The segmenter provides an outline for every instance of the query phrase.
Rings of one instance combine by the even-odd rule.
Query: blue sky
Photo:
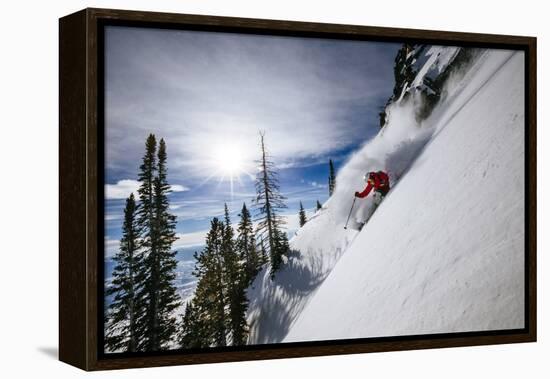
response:
[[[122,27],[107,27],[105,37],[105,159],[106,202],[105,215],[106,254],[111,255],[117,250],[125,198],[137,188],[137,175],[147,135],[151,133],[166,140],[168,155],[168,179],[174,190],[170,197],[172,212],[178,216],[176,248],[184,252],[200,247],[211,219],[222,214],[224,201],[228,203],[234,222],[244,201],[250,208],[254,192],[253,177],[257,170],[255,161],[259,158],[259,132],[264,131],[268,150],[279,171],[282,192],[287,197],[289,233],[296,229],[299,201],[308,209],[313,209],[317,200],[324,202],[328,197],[327,180],[329,159],[333,159],[337,169],[354,150],[378,132],[377,114],[391,93],[393,86],[393,63],[399,44],[219,33],[164,30]]]

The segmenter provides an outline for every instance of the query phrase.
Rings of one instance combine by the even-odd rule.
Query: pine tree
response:
[[[228,324],[228,329],[231,335],[232,345],[241,345],[245,343],[247,331],[246,314],[248,303],[245,292],[247,286],[244,269],[241,263],[235,247],[234,234],[230,219],[229,211],[226,203],[224,209],[224,231],[222,241],[222,251],[224,259],[224,267],[223,284],[226,289],[227,297],[226,303],[229,305]]]
[[[114,297],[107,314],[107,326],[105,345],[110,351],[122,351],[133,352],[137,350],[139,335],[136,324],[137,318],[141,311],[141,303],[137,290],[141,280],[141,268],[143,256],[139,249],[139,243],[138,239],[139,233],[136,221],[136,211],[137,207],[133,193],[127,198],[124,213],[124,219],[119,250],[114,258],[115,264],[111,286],[106,291],[106,295]]]
[[[329,196],[333,196],[332,195],[334,192],[336,184],[335,173],[333,162],[330,158],[329,163],[329,176],[328,180]]]
[[[286,232],[279,229],[277,229],[275,235],[275,240],[276,248],[281,251],[288,252],[290,250],[288,238]],[[283,254],[282,256],[281,254],[281,260],[282,258]]]
[[[299,215],[299,221],[300,227],[303,227],[307,221],[306,214],[302,204],[302,202],[300,202]]]
[[[269,262],[269,258],[266,249],[264,239],[261,239],[260,246],[260,259],[261,265],[267,264]]]
[[[153,229],[154,219],[153,187],[156,169],[156,140],[154,135],[150,134],[146,140],[145,149],[145,153],[142,159],[142,163],[140,166],[140,171],[138,178],[140,185],[138,192],[140,205],[137,212],[137,223],[140,231],[141,247],[149,253],[153,247],[153,237],[152,233]]]
[[[139,244],[145,257],[150,256],[155,248],[153,232],[154,218],[154,206],[153,202],[154,198],[153,187],[156,169],[156,140],[154,135],[150,134],[146,140],[145,147],[145,151],[138,176],[140,184],[138,191],[139,201],[139,205],[136,216],[139,233]],[[138,343],[138,351],[149,350],[148,342],[147,327],[145,318],[146,308],[149,300],[144,290],[146,264],[143,260],[141,269],[143,276],[141,285],[139,291],[139,297],[142,299],[144,308],[138,316],[137,325],[138,333],[140,337]]]
[[[248,286],[251,283],[260,269],[262,264],[261,257],[258,251],[255,239],[253,225],[250,213],[247,208],[244,202],[243,206],[239,215],[240,219],[237,229],[237,235],[235,247],[240,259],[244,264],[245,281]]]
[[[264,247],[268,250],[271,266],[271,277],[273,278],[275,273],[279,268],[282,262],[282,257],[288,253],[288,250],[284,250],[285,244],[280,241],[282,234],[280,230],[285,223],[283,218],[277,213],[286,207],[284,202],[285,198],[280,192],[279,182],[273,163],[270,159],[265,146],[264,134],[260,133],[261,158],[258,162],[260,167],[256,180],[256,197],[254,201],[258,211],[258,219],[257,234],[261,240],[265,239],[268,245]]]
[[[203,327],[196,307],[193,301],[189,301],[186,305],[185,311],[181,321],[179,337],[179,343],[181,348],[189,349],[192,348],[199,348],[210,347],[204,343],[205,339],[204,334],[205,327]]]
[[[322,208],[322,207],[321,203],[317,200],[316,205],[316,210],[321,210]]]
[[[161,139],[159,145],[158,154],[155,158],[156,142],[154,135],[149,135],[146,144],[146,151],[141,168],[140,178],[141,184],[139,191],[141,203],[139,223],[142,229],[142,245],[145,249],[144,268],[144,284],[142,290],[142,294],[146,304],[146,309],[140,321],[144,338],[141,349],[147,351],[155,351],[165,349],[175,334],[177,321],[172,313],[180,305],[174,282],[176,274],[177,261],[175,257],[176,252],[172,250],[172,244],[176,240],[175,233],[176,217],[169,212],[168,195],[171,189],[167,181],[167,171],[166,162],[167,158],[165,141]]]
[[[180,329],[178,337],[179,343],[181,348],[189,348],[196,347],[198,346],[193,346],[195,341],[194,334],[193,336],[196,327],[193,316],[194,316],[193,306],[192,301],[188,301],[186,304],[184,315],[182,316]]]
[[[216,218],[211,221],[211,227],[206,237],[206,244],[204,249],[199,253],[195,253],[194,256],[196,261],[193,275],[197,277],[198,281],[193,302],[196,310],[195,319],[199,324],[200,336],[200,346],[227,346],[227,340],[226,295],[224,289],[223,266],[224,268],[223,255],[223,241],[226,230],[225,225]]]

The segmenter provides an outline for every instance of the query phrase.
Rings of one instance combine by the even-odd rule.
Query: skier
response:
[[[375,206],[378,206],[381,202],[390,189],[390,185],[389,178],[386,172],[382,171],[376,172],[369,172],[365,174],[364,179],[367,184],[366,188],[361,192],[355,192],[355,197],[360,198],[364,198],[368,196],[370,192],[374,189],[373,198]]]
[[[362,221],[357,220],[351,228],[361,231],[363,227],[370,218],[387,193],[389,192],[390,188],[389,178],[386,172],[382,171],[376,172],[369,172],[365,174],[364,179],[367,185],[362,192],[355,192],[355,198],[366,198],[374,188],[373,200],[374,205],[370,211],[366,220]],[[348,220],[345,228],[347,228],[349,217],[348,215]],[[351,209],[350,214],[351,216]]]

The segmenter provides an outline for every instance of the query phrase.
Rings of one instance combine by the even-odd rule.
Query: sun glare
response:
[[[212,143],[208,152],[203,152],[208,158],[205,162],[204,169],[207,176],[201,185],[213,180],[217,179],[218,187],[224,185],[225,183],[229,184],[230,194],[233,199],[235,185],[243,185],[242,178],[254,178],[254,176],[249,172],[254,165],[254,158],[251,154],[245,150],[238,140],[232,140],[222,141],[216,143]]]
[[[237,146],[233,145],[225,145],[217,149],[215,156],[215,160],[219,170],[223,176],[230,178],[238,177],[241,172],[243,172],[244,166],[244,162],[242,154],[239,150]]]

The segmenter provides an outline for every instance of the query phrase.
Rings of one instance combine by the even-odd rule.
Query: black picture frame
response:
[[[59,167],[60,171],[59,298],[59,360],[86,370],[98,370],[218,362],[343,354],[525,342],[536,342],[536,38],[527,37],[326,24],[118,10],[89,8],[61,18],[59,24],[59,97],[60,130]],[[525,251],[525,328],[512,330],[439,334],[261,345],[143,353],[103,353],[103,206],[104,128],[103,65],[104,27],[108,25],[118,25],[175,29],[355,40],[422,43],[520,50],[525,51],[525,105],[526,198]]]

